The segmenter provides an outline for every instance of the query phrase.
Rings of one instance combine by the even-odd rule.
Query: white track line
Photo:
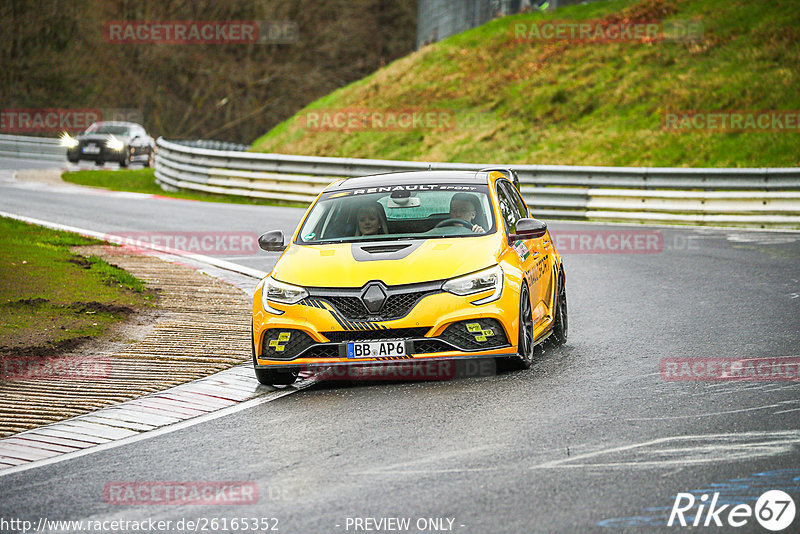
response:
[[[153,250],[182,257],[229,271],[238,273],[258,279],[264,278],[268,273],[263,271],[243,266],[223,260],[204,255],[196,254],[181,250],[145,243],[137,243],[137,247],[147,248]],[[71,232],[105,241],[112,241],[116,240],[124,243],[126,237],[108,233],[104,233],[62,224],[0,211],[0,216],[9,218],[53,229]]]
[[[147,430],[135,435],[118,439],[49,458],[31,461],[21,465],[0,470],[0,477],[86,455],[142,440],[148,439],[189,427],[272,401],[300,390],[303,386],[299,388],[288,388],[274,392],[275,394],[262,394],[257,397],[202,415],[196,416],[152,430]],[[190,259],[197,262],[259,279],[265,277],[268,273],[222,260],[181,250],[158,246],[147,243],[136,245],[160,252]],[[57,230],[66,231],[106,241],[122,237],[109,233],[105,233],[0,211],[1,216]],[[236,367],[188,383],[200,382],[227,373],[238,373]],[[102,414],[104,410],[113,410],[125,406],[115,405],[77,417],[78,418]],[[67,423],[77,418],[70,418],[52,424],[55,425]],[[171,388],[151,395],[163,394],[175,388]],[[32,431],[47,428],[50,424],[32,429]],[[20,437],[24,432],[9,436],[9,438]],[[134,402],[150,397],[146,396],[129,402]],[[175,387],[183,388],[186,384]]]
[[[263,404],[291,394],[300,390],[294,388],[288,389],[277,391],[275,395],[264,395],[205,415],[201,415],[184,421],[168,425],[154,430],[146,431],[136,435],[97,445],[76,451],[62,454],[54,457],[35,461],[6,469],[0,470],[0,477],[80,457],[159,436],[203,423]]]

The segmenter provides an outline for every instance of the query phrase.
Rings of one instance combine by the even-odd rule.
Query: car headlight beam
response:
[[[60,146],[70,149],[77,147],[79,145],[79,141],[71,136],[67,132],[63,132],[60,138]]]
[[[492,294],[478,300],[472,302],[472,304],[477,305],[485,304],[499,299],[502,293],[504,282],[504,274],[499,264],[495,266],[470,274],[448,280],[442,286],[443,290],[459,296],[464,296],[493,290]]]
[[[106,146],[110,149],[116,151],[120,151],[124,149],[124,143],[112,134],[107,138],[106,142]]]
[[[268,301],[291,305],[296,303],[309,295],[305,288],[298,286],[278,281],[271,277],[265,280],[262,289],[262,305],[267,312],[278,315],[285,313],[270,306]]]

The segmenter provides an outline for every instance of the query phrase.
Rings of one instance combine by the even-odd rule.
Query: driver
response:
[[[473,224],[471,230],[476,233],[484,233],[485,229],[481,226],[473,223],[477,213],[477,207],[480,201],[477,197],[468,193],[457,193],[451,198],[450,205],[449,219],[459,219]]]

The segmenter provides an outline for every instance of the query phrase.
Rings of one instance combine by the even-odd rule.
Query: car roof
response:
[[[424,184],[469,184],[484,185],[488,184],[489,173],[480,171],[415,171],[411,172],[396,172],[349,178],[338,181],[327,187],[324,191],[329,191],[378,187],[383,187],[397,185]]]
[[[92,124],[102,125],[106,125],[129,126],[133,126],[143,128],[140,124],[131,122],[123,121],[98,121]]]

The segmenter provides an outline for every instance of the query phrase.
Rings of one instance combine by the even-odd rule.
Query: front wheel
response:
[[[528,287],[524,282],[520,294],[519,321],[518,355],[508,358],[508,367],[512,370],[522,370],[530,368],[533,362],[536,348],[533,342],[533,324],[532,309]]]
[[[255,368],[255,375],[260,384],[269,385],[290,385],[294,383],[298,376],[298,372],[286,371],[275,371],[267,369],[259,369]]]
[[[281,371],[266,369],[260,369],[256,368],[257,362],[256,358],[253,332],[251,323],[251,334],[250,338],[251,342],[251,351],[255,374],[256,377],[259,383],[265,385],[290,385],[295,382],[298,376],[298,372],[294,371]]]

